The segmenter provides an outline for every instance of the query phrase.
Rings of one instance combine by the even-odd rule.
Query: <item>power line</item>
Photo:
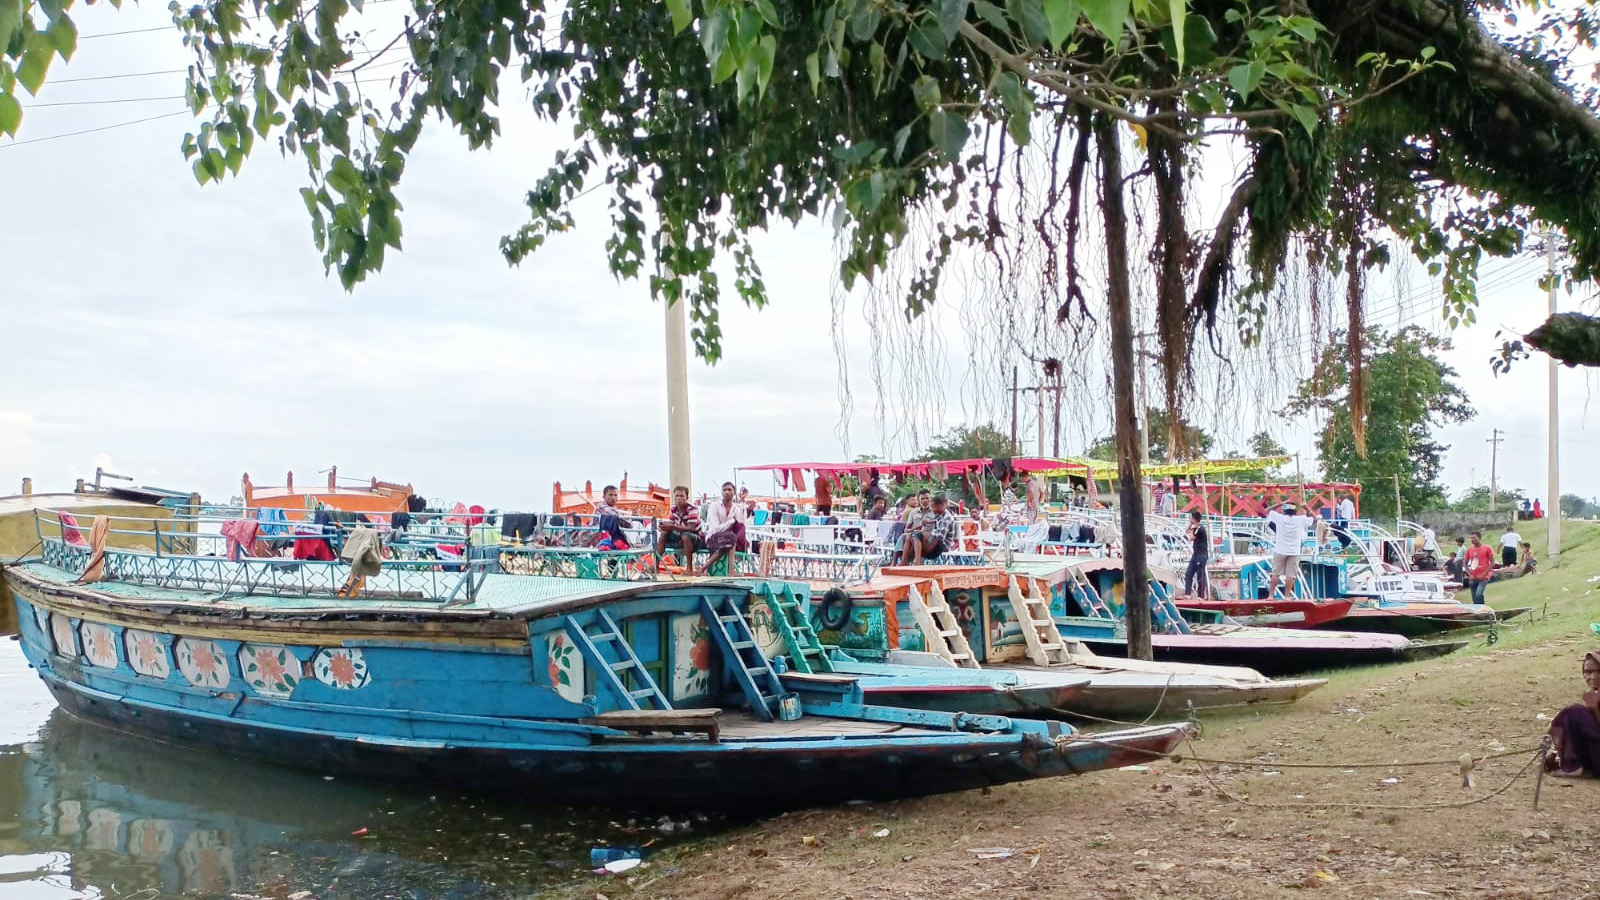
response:
[[[23,145],[48,141],[94,133],[125,127],[155,120],[190,114],[189,110],[185,109],[169,113],[84,130],[13,142],[6,144],[0,144],[0,150]]]
[[[126,98],[95,100],[65,101],[28,104],[27,109],[50,107],[115,104],[174,100],[182,100],[186,98],[181,95],[174,96]]]
[[[74,78],[59,78],[49,79],[46,85],[53,85],[67,83],[109,80],[170,74],[179,74],[189,71],[186,69],[174,69],[100,76],[86,76]]]
[[[162,26],[96,33],[78,36],[78,41],[118,36],[176,30],[178,26],[173,23]],[[372,6],[396,1],[394,0],[368,0],[363,6]],[[268,17],[263,15],[245,17],[244,21],[257,21]]]

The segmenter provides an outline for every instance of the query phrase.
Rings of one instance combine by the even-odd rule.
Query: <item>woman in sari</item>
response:
[[[1552,775],[1564,777],[1600,777],[1600,649],[1587,653],[1582,662],[1582,673],[1587,689],[1579,703],[1568,707],[1556,716],[1550,728],[1554,754],[1546,760],[1546,766]]]

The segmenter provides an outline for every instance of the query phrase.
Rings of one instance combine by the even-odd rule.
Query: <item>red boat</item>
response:
[[[1293,628],[1314,628],[1343,619],[1350,614],[1355,601],[1348,599],[1312,600],[1302,599],[1268,600],[1239,599],[1235,600],[1206,600],[1188,597],[1174,597],[1173,602],[1182,609],[1207,611],[1226,615],[1245,625],[1270,626]]]

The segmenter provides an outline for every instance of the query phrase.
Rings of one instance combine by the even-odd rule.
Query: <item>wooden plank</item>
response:
[[[780,676],[782,680],[803,683],[809,683],[823,685],[841,685],[853,683],[858,680],[856,676],[830,673],[802,673],[791,671],[784,673]]]
[[[642,732],[683,732],[702,733],[714,741],[719,738],[720,726],[718,720],[721,710],[716,708],[698,708],[693,709],[645,710],[619,710],[605,712],[583,720],[584,724],[602,726],[619,730]]]

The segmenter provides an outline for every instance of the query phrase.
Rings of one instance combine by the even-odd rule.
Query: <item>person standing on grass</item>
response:
[[[1192,543],[1191,557],[1186,571],[1184,589],[1187,596],[1205,599],[1209,596],[1206,568],[1209,560],[1210,543],[1208,530],[1204,523],[1203,516],[1199,510],[1192,510],[1190,514],[1190,523],[1186,532]]]
[[[1486,603],[1485,596],[1486,587],[1494,573],[1494,556],[1491,548],[1483,543],[1481,533],[1473,532],[1470,536],[1470,543],[1465,552],[1465,567],[1468,586],[1470,590],[1473,604],[1481,605]]]
[[[1514,530],[1514,526],[1508,525],[1500,538],[1501,554],[1501,566],[1514,566],[1518,560],[1518,552],[1521,542],[1521,536]]]

